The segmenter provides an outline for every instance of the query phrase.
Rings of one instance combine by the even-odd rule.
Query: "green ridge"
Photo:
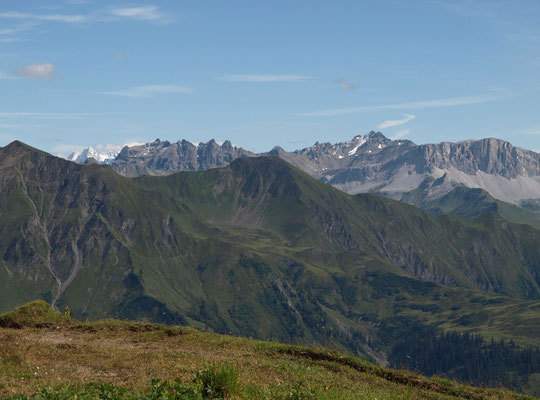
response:
[[[512,224],[492,212],[473,220],[452,216],[433,217],[411,206],[374,195],[351,196],[315,180],[280,159],[271,157],[239,159],[226,168],[160,177],[123,178],[107,166],[75,164],[14,144],[0,150],[0,265],[0,306],[4,311],[38,297],[53,303],[62,311],[67,304],[75,316],[82,319],[113,317],[189,325],[214,331],[308,345],[325,345],[383,363],[395,337],[409,329],[394,318],[453,331],[477,332],[488,338],[512,338],[521,345],[538,346],[540,282],[539,231],[529,226]]]

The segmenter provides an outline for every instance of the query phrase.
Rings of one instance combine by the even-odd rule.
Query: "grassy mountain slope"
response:
[[[485,389],[469,387],[445,379],[424,377],[417,374],[378,367],[365,361],[326,349],[315,349],[220,335],[184,327],[169,327],[155,324],[110,320],[82,323],[54,312],[43,302],[34,302],[0,316],[0,352],[3,361],[0,367],[0,397],[15,399],[38,398],[42,399],[65,398],[152,399],[165,398],[196,399],[218,397],[223,392],[227,398],[248,399],[454,399],[526,399],[531,398],[501,389]]]
[[[280,159],[269,157],[237,160],[225,168],[193,173],[180,173],[166,177],[122,178],[107,166],[82,166],[53,157],[16,142],[0,151],[0,236],[5,239],[0,243],[0,307],[5,310],[40,296],[62,309],[68,304],[75,316],[91,319],[112,316],[177,324],[183,323],[220,332],[309,345],[325,344],[384,363],[387,351],[399,336],[405,334],[417,324],[432,325],[451,330],[479,332],[487,337],[511,338],[524,345],[539,345],[539,232],[530,226],[510,224],[493,213],[472,221],[454,216],[433,217],[407,205],[374,195],[350,196],[317,181]]]
[[[235,161],[227,168],[195,173],[181,173],[161,178],[147,177],[137,178],[136,182],[145,188],[168,193],[196,214],[199,219],[215,226],[229,226],[263,230],[277,236],[289,248],[303,247],[321,249],[329,252],[358,251],[381,258],[425,280],[448,284],[455,284],[518,297],[536,298],[540,296],[539,281],[530,278],[538,274],[540,255],[536,245],[540,240],[537,231],[527,226],[510,226],[496,215],[488,215],[472,222],[451,216],[434,218],[413,208],[388,199],[370,195],[351,196],[313,179],[306,174],[277,158],[252,158]]]

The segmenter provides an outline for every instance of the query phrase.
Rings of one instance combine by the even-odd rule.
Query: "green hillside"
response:
[[[142,322],[125,322],[110,320],[83,323],[52,311],[45,302],[34,302],[0,316],[0,397],[14,400],[85,399],[135,400],[224,398],[229,399],[491,399],[533,399],[506,390],[475,388],[440,378],[427,378],[415,373],[379,367],[357,358],[344,355],[330,349],[302,347],[215,334],[184,327],[159,325]]]
[[[540,264],[539,231],[529,226],[511,224],[492,212],[473,220],[452,216],[434,217],[405,204],[374,195],[351,196],[315,180],[280,159],[271,157],[239,159],[226,168],[161,177],[123,178],[107,166],[75,164],[31,149],[18,141],[0,150],[0,290],[0,306],[3,311],[40,297],[62,310],[68,305],[77,318],[93,320],[106,317],[143,320],[172,324],[186,324],[219,332],[304,345],[325,345],[384,364],[398,340],[419,327],[432,327],[438,330],[479,333],[488,340],[512,339],[521,346],[539,346]],[[527,376],[520,376],[518,385],[526,385]]]

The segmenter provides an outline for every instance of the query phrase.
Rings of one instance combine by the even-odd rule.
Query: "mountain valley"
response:
[[[171,324],[186,324],[219,332],[299,344],[331,346],[385,364],[398,338],[425,327],[460,333],[474,333],[486,338],[512,340],[522,346],[538,346],[540,295],[540,232],[531,226],[510,223],[491,210],[472,220],[452,215],[430,216],[415,207],[373,194],[349,195],[317,180],[276,156],[238,158],[227,166],[196,172],[182,172],[165,176],[142,176],[132,179],[118,175],[111,166],[74,164],[16,142],[0,149],[0,223],[1,235],[0,301],[3,311],[40,297],[62,310],[66,305],[77,318],[93,320],[106,317],[147,320]],[[519,377],[520,387],[526,384],[527,375]]]

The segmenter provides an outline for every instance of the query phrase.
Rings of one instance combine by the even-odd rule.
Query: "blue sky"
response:
[[[227,140],[255,151],[266,151],[278,144],[288,150],[309,146],[316,141],[337,143],[372,130],[381,130],[387,137],[402,137],[421,143],[497,137],[540,152],[540,1],[450,0],[400,1],[216,1],[153,1],[141,2],[76,0],[54,1],[2,1],[0,10],[0,147],[16,139],[58,155],[81,146],[107,146],[158,139],[174,141],[185,138],[192,141]]]

